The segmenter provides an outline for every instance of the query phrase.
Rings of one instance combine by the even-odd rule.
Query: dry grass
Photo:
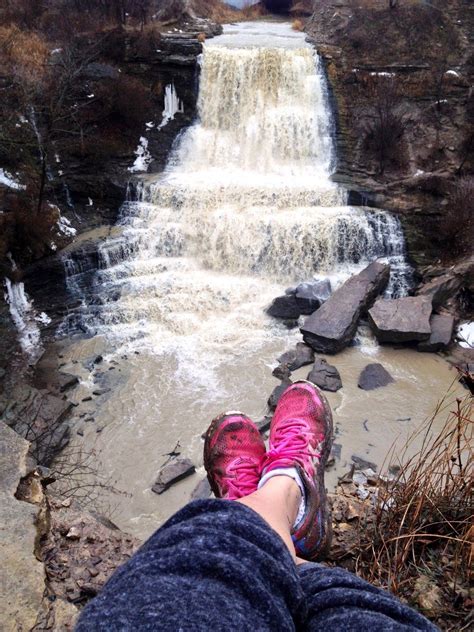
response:
[[[446,412],[446,400],[442,401],[424,429],[411,438],[395,464],[400,469],[397,476],[380,489],[375,522],[360,531],[361,545],[356,571],[368,581],[387,588],[400,597],[421,609],[446,630],[468,630],[472,603],[468,589],[471,571],[474,537],[472,518],[473,449],[472,444],[472,395],[463,400],[456,400],[454,408],[450,410],[446,423],[438,434],[433,433],[434,420]],[[413,441],[421,440],[423,446],[413,457],[405,459]]]
[[[292,23],[292,29],[296,31],[303,31],[304,29],[304,25],[303,21],[299,19],[295,19]]]

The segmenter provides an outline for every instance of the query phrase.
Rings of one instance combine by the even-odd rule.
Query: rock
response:
[[[92,62],[84,67],[80,76],[84,79],[98,80],[111,79],[111,80],[119,78],[119,72],[116,67],[111,65],[97,62]]]
[[[193,500],[204,499],[208,499],[211,495],[211,488],[207,478],[205,478],[200,481],[192,491],[190,499]]]
[[[336,367],[329,364],[325,359],[317,358],[312,369],[307,377],[308,380],[323,390],[335,392],[342,388],[342,383],[339,372]]]
[[[21,478],[27,474],[27,459],[29,443],[0,421],[0,525],[0,548],[2,562],[0,572],[0,583],[2,587],[2,620],[5,630],[31,630],[35,626],[41,606],[45,589],[45,575],[43,565],[35,556],[37,533],[35,522],[38,512],[38,506],[15,499],[15,494]]]
[[[259,431],[262,434],[266,432],[270,429],[271,422],[272,420],[272,416],[268,415],[266,415],[259,421],[256,424]]]
[[[375,473],[377,470],[377,466],[374,462],[370,462],[356,455],[352,455],[351,458],[355,465],[355,469],[358,470],[365,470],[370,469],[374,471]]]
[[[65,537],[71,540],[79,540],[81,536],[81,533],[78,527],[74,526],[72,526],[67,533]]]
[[[284,295],[274,299],[273,301],[266,311],[270,316],[287,320],[294,320],[299,318],[300,314],[300,308],[296,300],[295,295]]]
[[[422,296],[393,299],[379,299],[369,311],[369,322],[379,342],[407,342],[424,340],[429,338],[431,333],[430,319],[432,307],[430,298]]]
[[[443,610],[444,599],[442,590],[435,582],[433,579],[425,575],[420,575],[417,579],[414,586],[412,598],[416,601],[423,612],[428,616],[435,617],[440,614]]]
[[[450,314],[443,314],[441,315],[433,314],[430,320],[431,330],[431,334],[428,340],[420,342],[417,347],[418,351],[427,352],[436,352],[446,348],[450,343],[452,338],[454,326],[454,317]]]
[[[436,308],[444,305],[453,297],[458,293],[462,285],[463,281],[462,277],[449,272],[433,279],[419,288],[416,295],[429,297],[431,300],[433,308]]]
[[[309,346],[302,342],[298,342],[295,348],[288,351],[281,355],[278,359],[281,365],[286,365],[290,372],[294,371],[303,366],[311,364],[314,360],[314,351]]]
[[[360,315],[370,306],[375,298],[384,288],[388,281],[390,273],[390,266],[375,261],[358,274],[353,276],[347,281],[312,315],[307,318],[301,330],[305,342],[317,351],[331,354],[336,353],[348,345],[354,336]]]
[[[270,409],[274,411],[281,396],[288,386],[292,384],[291,380],[287,379],[282,381],[272,392],[267,402]]]
[[[66,505],[58,499],[49,498],[50,511],[48,522],[39,543],[41,559],[44,560],[48,579],[48,587],[58,600],[62,599],[68,602],[84,604],[93,596],[98,593],[117,567],[127,561],[140,544],[138,540],[118,529],[102,516],[82,510],[74,500]],[[72,530],[74,537],[69,537]],[[79,532],[80,538],[75,536]]]
[[[189,459],[185,458],[181,459],[176,459],[163,467],[160,471],[156,481],[152,487],[152,491],[158,494],[160,494],[167,490],[169,487],[181,480],[191,475],[195,472],[195,467]]]
[[[320,307],[331,295],[331,285],[328,279],[300,283],[295,289],[295,294],[296,302],[300,309],[300,314],[305,315],[310,315]]]
[[[385,386],[390,383],[394,382],[394,380],[387,370],[379,363],[373,363],[367,365],[360,374],[358,381],[358,387],[364,390],[373,390]]]
[[[272,375],[278,379],[283,380],[287,380],[291,377],[291,372],[286,364],[280,364],[272,371]]]

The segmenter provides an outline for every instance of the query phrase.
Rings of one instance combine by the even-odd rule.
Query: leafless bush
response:
[[[50,488],[53,494],[65,499],[71,498],[77,501],[82,508],[92,509],[103,512],[105,503],[109,501],[111,496],[125,493],[117,489],[109,478],[102,475],[99,468],[97,453],[93,450],[88,451],[79,446],[69,446],[59,453],[51,464],[49,478],[54,482]],[[110,519],[110,506],[106,514]]]
[[[383,175],[390,163],[400,165],[404,162],[404,157],[402,140],[406,126],[406,118],[402,107],[401,100],[396,88],[395,83],[391,77],[379,76],[381,77],[370,77],[367,83],[364,132],[364,141],[365,149],[373,153],[377,160],[379,174]]]
[[[472,249],[472,245],[474,242],[474,176],[466,176],[459,179],[452,184],[451,191],[448,195],[448,204],[444,212],[440,222],[439,233],[440,239],[444,244],[445,250],[454,256],[458,256],[469,253]]]
[[[443,621],[452,620],[453,625],[447,629],[464,630],[469,612],[468,588],[472,553],[473,530],[472,526],[473,438],[472,397],[468,395],[464,400],[457,399],[441,431],[437,435],[433,431],[433,424],[440,415],[446,415],[447,399],[442,401],[425,427],[409,440],[405,450],[395,462],[400,471],[395,480],[390,481],[379,493],[375,522],[360,531],[361,547],[357,565],[357,572],[373,583],[386,587],[402,598],[413,601],[413,591],[417,581],[426,580],[431,587],[435,586],[437,596],[441,601]],[[422,447],[412,458],[404,459],[412,441],[422,439]]]

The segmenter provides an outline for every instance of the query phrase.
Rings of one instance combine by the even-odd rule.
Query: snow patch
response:
[[[72,227],[70,222],[66,217],[60,216],[57,224],[58,228],[58,231],[64,235],[68,236],[72,236],[76,235],[77,230],[73,227]]]
[[[451,70],[446,71],[445,75],[455,76],[456,77],[460,77],[460,74],[456,71],[451,69]]]
[[[153,159],[148,149],[148,140],[144,137],[140,137],[139,145],[135,151],[136,158],[134,164],[127,170],[131,172],[143,171],[147,171],[149,165]]]
[[[457,332],[457,336],[459,340],[459,344],[464,348],[474,348],[474,321],[470,321],[472,322],[465,323],[459,327]]]
[[[14,178],[12,174],[0,167],[0,183],[10,188],[17,190],[22,190],[26,189],[26,186],[21,184]]]
[[[41,312],[38,316],[35,317],[35,320],[40,323],[44,325],[47,325],[51,323],[53,321],[52,320],[45,312]]]
[[[370,72],[370,76],[390,77],[394,77],[395,75],[395,73],[385,72]]]

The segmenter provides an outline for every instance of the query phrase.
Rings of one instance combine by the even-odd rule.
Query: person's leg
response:
[[[285,489],[295,483],[285,477],[279,477],[267,488],[249,496],[249,501],[212,500],[192,502],[160,528],[127,563],[117,570],[99,595],[85,609],[75,629],[79,632],[103,631],[168,630],[200,631],[217,630],[294,630],[296,622],[304,620],[304,596],[293,559],[294,552],[289,534],[291,518],[299,503],[297,485],[295,493]],[[264,451],[260,436],[249,419],[239,414],[231,414],[215,419],[206,438],[205,460],[214,490],[223,498],[240,498],[249,486],[256,490]]]
[[[301,628],[307,632],[320,632],[322,628],[338,631],[379,632],[394,631],[407,632],[417,630],[433,632],[438,629],[423,616],[402,603],[390,593],[377,588],[345,570],[340,568],[329,568],[319,564],[305,563],[297,567],[301,582],[306,595],[308,611],[306,622]]]
[[[283,541],[256,512],[238,502],[222,500],[194,501],[175,515],[152,536],[130,560],[117,570],[101,592],[83,611],[76,628],[77,632],[108,631],[203,631],[215,630],[264,631],[295,630],[295,623],[304,619],[304,597],[293,560]]]

